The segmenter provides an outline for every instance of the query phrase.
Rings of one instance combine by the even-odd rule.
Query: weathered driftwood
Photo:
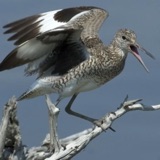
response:
[[[0,159],[3,160],[9,159],[10,160],[14,159],[15,160],[21,159],[25,159],[26,151],[26,147],[22,145],[19,123],[16,114],[17,105],[16,98],[14,97],[7,102],[4,108],[4,114],[1,122],[0,129]]]
[[[123,115],[129,111],[139,110],[144,111],[152,111],[160,109],[160,105],[153,105],[149,106],[139,103],[141,100],[139,99],[135,100],[127,101],[127,97],[125,100],[115,112],[108,113],[98,120],[100,122],[101,126],[94,125],[90,128],[78,133],[72,135],[63,139],[58,139],[57,126],[57,121],[59,110],[50,100],[49,96],[46,96],[46,100],[47,104],[49,110],[50,134],[48,134],[43,142],[42,146],[30,148],[25,147],[22,143],[20,132],[18,119],[17,119],[16,115],[17,103],[14,97],[10,99],[4,108],[4,114],[1,122],[0,131],[0,159],[3,160],[7,159],[12,160],[54,160],[59,160],[59,159],[63,160],[70,159],[77,154],[88,145],[88,143],[100,134],[105,130],[109,129],[114,121],[115,120]]]

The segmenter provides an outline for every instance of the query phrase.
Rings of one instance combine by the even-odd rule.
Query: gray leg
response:
[[[72,110],[71,111],[71,107],[74,101],[78,95],[79,94],[74,94],[67,105],[65,109],[65,111],[69,114],[80,118],[88,121],[93,123],[97,120],[92,118],[91,118],[84,115],[76,112]]]
[[[103,129],[101,126],[103,122],[103,121],[92,118],[84,115],[76,112],[72,110],[71,111],[71,107],[74,101],[78,95],[79,94],[74,94],[67,105],[65,109],[65,110],[67,113],[76,117],[78,117],[82,119],[86,120],[96,125],[97,126],[102,128]],[[115,131],[113,128],[109,127],[114,133]]]

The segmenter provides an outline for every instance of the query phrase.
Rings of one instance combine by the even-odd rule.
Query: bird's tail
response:
[[[21,101],[21,100],[33,98],[39,96],[44,95],[39,93],[41,92],[38,91],[38,89],[33,89],[35,90],[29,90],[25,92],[20,96],[17,98],[17,101]]]
[[[46,81],[42,80],[37,80],[31,87],[28,91],[24,92],[21,96],[17,98],[17,101],[21,101],[21,100],[33,98],[39,96],[46,95],[44,94],[49,94],[53,92],[54,92],[52,88],[50,83],[46,83]]]

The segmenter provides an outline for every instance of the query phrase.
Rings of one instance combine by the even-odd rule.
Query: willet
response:
[[[66,97],[72,96],[76,96],[78,93],[98,88],[118,75],[123,70],[127,56],[129,52],[134,55],[143,66],[148,71],[138,52],[138,48],[143,51],[152,58],[154,58],[151,54],[138,44],[136,38],[134,31],[127,29],[121,29],[116,33],[114,38],[108,46],[105,46],[98,36],[98,31],[104,21],[109,16],[108,12],[101,8],[86,6],[80,7],[70,8],[52,11],[29,17],[20,20],[9,24],[3,27],[9,29],[4,33],[15,33],[7,40],[16,40],[15,44],[17,47],[4,59],[0,65],[0,71],[13,68],[21,65],[28,64],[27,68],[25,70],[26,75],[30,75],[38,73],[38,77],[36,81],[29,90],[20,96],[18,100],[28,99],[34,97],[52,93],[57,93],[59,96],[57,102]]]

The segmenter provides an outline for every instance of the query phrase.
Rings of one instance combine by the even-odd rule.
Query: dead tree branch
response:
[[[1,124],[0,129],[0,159],[6,159],[15,160],[19,159],[24,160],[54,160],[65,160],[70,159],[77,154],[83,149],[95,138],[105,130],[109,129],[114,121],[128,112],[137,110],[146,111],[154,111],[160,109],[160,104],[156,105],[145,105],[140,103],[141,99],[131,100],[127,101],[127,97],[124,101],[116,111],[108,113],[98,120],[101,126],[94,125],[90,128],[78,133],[76,133],[68,137],[61,139],[59,139],[57,131],[57,121],[59,110],[50,100],[49,96],[46,96],[46,100],[49,112],[50,126],[50,134],[48,134],[43,142],[42,146],[32,148],[28,149],[22,144],[18,121],[16,115],[17,103],[14,97],[5,105],[4,114]]]
[[[12,97],[6,104],[4,107],[4,114],[1,122],[0,129],[0,160],[9,160],[7,159],[14,160],[25,159],[25,157],[26,151],[25,146],[22,145],[22,141],[21,139],[19,123],[17,118],[16,115],[17,104],[16,99],[15,97]]]

